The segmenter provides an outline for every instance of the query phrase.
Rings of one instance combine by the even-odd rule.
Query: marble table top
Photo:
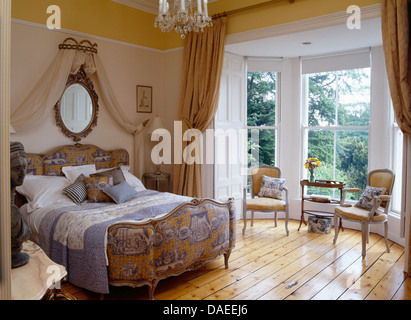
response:
[[[48,257],[40,247],[31,241],[26,241],[23,245],[23,251],[30,255],[30,259],[27,264],[18,268],[12,269],[11,283],[12,295],[12,300],[41,300],[48,290],[53,288],[60,289],[60,281],[67,276],[67,272],[64,266],[55,263],[51,260]]]

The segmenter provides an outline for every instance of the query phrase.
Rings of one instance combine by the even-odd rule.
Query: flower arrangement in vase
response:
[[[315,182],[315,169],[320,166],[321,166],[321,162],[316,158],[308,158],[305,163],[305,168],[309,170],[310,173],[309,182]]]

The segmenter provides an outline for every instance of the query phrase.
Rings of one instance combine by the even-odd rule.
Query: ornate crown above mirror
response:
[[[86,137],[91,132],[93,127],[97,125],[98,112],[99,108],[98,103],[98,96],[95,91],[93,83],[81,66],[77,74],[69,76],[66,87],[60,99],[55,106],[55,111],[56,123],[61,129],[64,134],[75,142],[79,142],[81,139]]]

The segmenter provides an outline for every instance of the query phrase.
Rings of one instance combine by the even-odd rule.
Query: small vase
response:
[[[315,175],[314,171],[310,171],[310,175],[309,180],[310,183],[314,183],[315,181]]]

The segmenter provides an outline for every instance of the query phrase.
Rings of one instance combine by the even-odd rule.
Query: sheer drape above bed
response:
[[[38,125],[48,114],[53,108],[64,92],[69,74],[76,74],[82,65],[87,75],[92,79],[94,84],[98,89],[102,103],[108,110],[113,118],[128,132],[134,135],[134,174],[141,179],[144,172],[144,127],[143,123],[136,125],[129,122],[124,112],[121,108],[111,87],[105,72],[103,64],[97,54],[87,51],[69,48],[71,49],[61,49],[55,58],[39,80],[35,86],[24,100],[22,104],[15,108],[10,117],[11,124],[16,131],[20,132]]]

